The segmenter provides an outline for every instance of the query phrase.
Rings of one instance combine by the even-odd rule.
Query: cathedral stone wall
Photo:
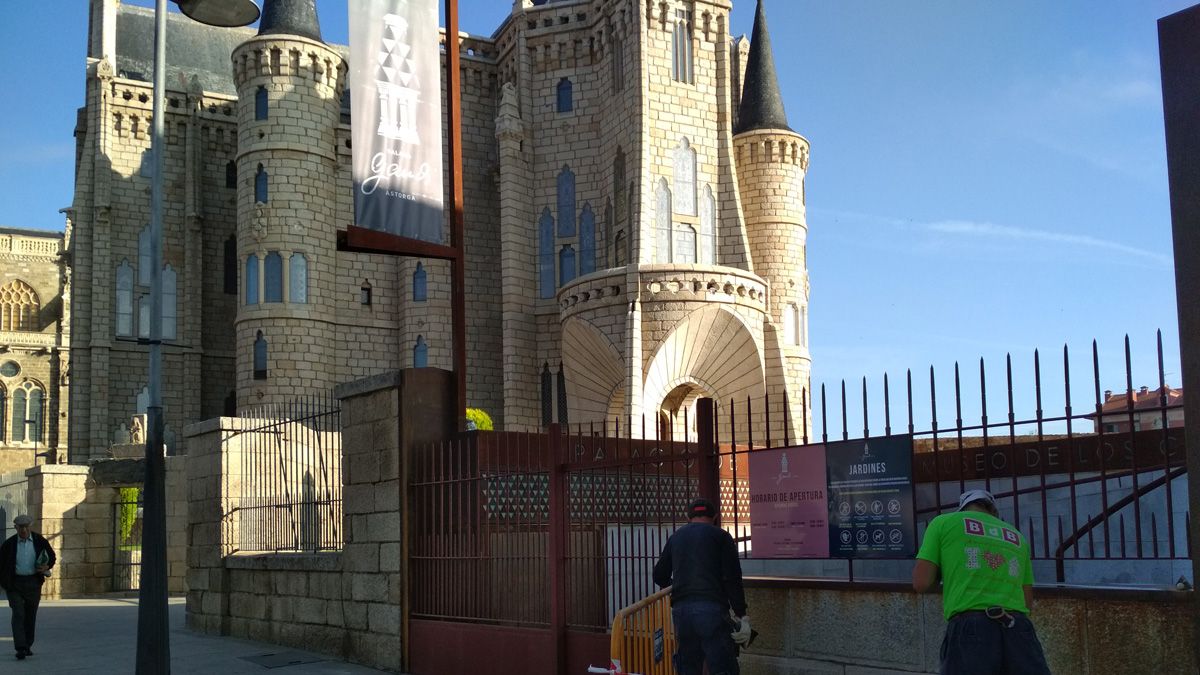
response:
[[[679,409],[694,399],[662,390],[669,385],[711,389],[678,358],[674,373],[660,372],[663,354],[682,348],[681,359],[713,340],[686,331],[720,322],[746,341],[727,357],[763,371],[756,385],[740,375],[720,386],[735,392],[790,393],[807,386],[809,357],[780,308],[793,303],[808,316],[803,183],[808,151],[791,163],[760,160],[733,131],[750,54],[748,41],[731,37],[727,1],[582,0],[568,3],[519,3],[492,38],[460,34],[469,405],[484,408],[502,428],[537,428],[548,418],[574,422]],[[166,344],[165,402],[168,437],[188,422],[327,389],[336,383],[411,366],[452,367],[450,263],[337,250],[337,233],[354,223],[349,102],[344,96],[346,48],[284,33],[259,36],[239,31],[230,60],[174,52],[167,95],[165,261],[177,275],[177,337]],[[77,290],[72,298],[72,460],[101,456],[127,433],[146,380],[146,352],[137,342],[147,288],[139,274],[139,235],[148,222],[150,89],[133,50],[148,10],[93,0],[86,105],[79,115],[76,195],[70,214],[77,232],[68,245]],[[700,227],[710,189],[715,223],[711,260],[677,258],[660,243],[656,188],[663,179],[672,191],[671,223]],[[281,302],[266,302],[267,255],[282,260]],[[679,178],[681,150],[695,152],[694,209]],[[586,382],[589,348],[604,351],[603,382]],[[132,309],[124,308],[118,279],[122,264],[133,267]],[[304,300],[292,298],[294,255],[304,255]],[[266,344],[265,379],[254,367],[259,332]],[[260,163],[267,174],[267,200],[256,194]],[[541,238],[546,217],[554,227],[547,252]],[[257,284],[254,301],[247,302],[248,270]],[[183,20],[171,30],[206,32]],[[686,76],[676,71],[682,57],[690,62]],[[449,202],[450,163],[443,174]]]

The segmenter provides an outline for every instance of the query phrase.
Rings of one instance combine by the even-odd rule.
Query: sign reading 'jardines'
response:
[[[349,0],[350,74],[353,133],[353,179],[356,226],[441,244],[444,200],[443,177],[439,32],[437,24],[438,10],[436,0]]]

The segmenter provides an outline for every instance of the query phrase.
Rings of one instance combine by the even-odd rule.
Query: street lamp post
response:
[[[143,559],[140,572],[136,670],[137,675],[166,675],[170,673],[169,630],[167,608],[167,579],[165,501],[165,476],[161,385],[162,379],[162,238],[164,142],[165,50],[167,15],[167,0],[156,0],[151,156],[152,172],[149,237],[151,265],[147,428],[145,452]],[[252,0],[175,0],[184,14],[204,24],[229,27],[246,25],[258,19],[259,10]]]

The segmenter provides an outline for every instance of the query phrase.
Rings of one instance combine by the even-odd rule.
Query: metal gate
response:
[[[589,665],[608,665],[610,642],[608,632],[616,611],[652,593],[651,570],[668,535],[683,523],[687,503],[699,493],[715,500],[724,492],[737,493],[731,463],[720,467],[711,401],[701,401],[702,414],[690,439],[629,438],[592,428],[566,431],[553,424],[548,433],[468,432],[451,441],[416,447],[409,460],[409,608],[403,643],[409,646],[407,670],[415,675],[453,675],[479,672],[479,656],[489,653],[487,672],[499,675],[534,673],[584,673]]]
[[[112,582],[111,587],[113,591],[131,591],[139,589],[142,548],[142,527],[143,517],[142,490],[138,488],[122,488],[117,501],[112,504]]]

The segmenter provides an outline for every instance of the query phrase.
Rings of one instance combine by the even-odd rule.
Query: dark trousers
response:
[[[728,606],[710,601],[684,601],[672,607],[672,616],[677,644],[675,663],[677,675],[700,675],[706,662],[709,675],[738,675],[739,670],[734,642],[730,636],[732,629],[730,625]]]
[[[12,587],[7,593],[8,602],[12,613],[11,623],[14,647],[18,652],[32,647],[35,637],[35,628],[37,611],[40,603],[41,585],[38,575],[32,576],[14,576]]]
[[[967,612],[955,616],[949,621],[941,649],[941,675],[1051,675],[1044,654],[1031,621],[1023,614],[1013,613],[1014,625],[1010,628],[1000,621],[988,618],[981,612]]]

